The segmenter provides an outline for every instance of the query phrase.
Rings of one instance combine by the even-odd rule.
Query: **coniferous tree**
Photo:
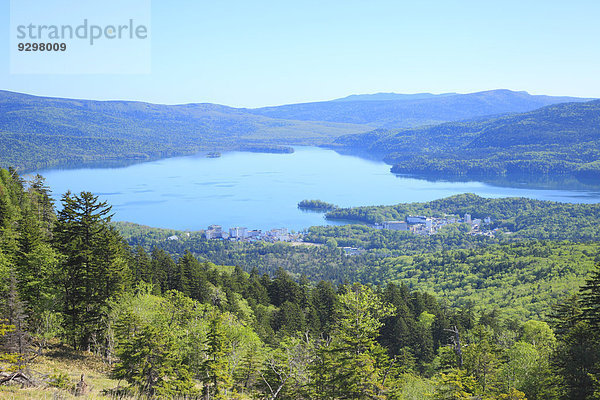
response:
[[[153,278],[152,261],[150,257],[142,247],[138,245],[133,251],[132,255],[132,276],[135,282],[142,281],[149,283],[154,283]]]
[[[593,273],[589,279],[587,279],[586,283],[581,289],[582,318],[588,322],[593,327],[600,328],[600,265]]]
[[[5,306],[8,324],[14,328],[6,335],[6,347],[9,352],[18,354],[22,356],[28,351],[28,337],[26,321],[25,307],[19,296],[16,279],[14,274],[11,274],[9,281],[9,288]]]
[[[169,254],[162,249],[156,247],[152,249],[151,258],[151,264],[153,280],[155,284],[155,290],[160,289],[160,292],[165,292],[169,290],[175,289],[175,274],[176,266],[175,262]]]
[[[146,326],[126,340],[119,348],[117,354],[120,360],[113,369],[112,376],[117,379],[124,379],[141,393],[150,397],[167,398],[181,397],[196,394],[190,373],[178,355],[172,336],[169,332],[162,332],[151,326]]]
[[[320,281],[312,291],[312,304],[315,309],[316,316],[318,317],[318,322],[321,332],[328,335],[333,328],[336,316],[335,313],[338,306],[338,299],[335,290],[330,282]]]
[[[46,237],[50,238],[53,225],[56,219],[56,215],[54,209],[54,201],[51,196],[51,189],[46,185],[44,176],[37,174],[30,179],[28,190],[29,200],[31,204],[31,209],[40,225],[41,230]]]
[[[101,330],[101,319],[106,313],[106,304],[107,300],[123,291],[127,278],[128,272],[122,248],[123,244],[118,235],[109,225],[111,207],[105,202],[101,202],[92,193],[82,192],[79,196],[68,192],[62,198],[63,208],[59,213],[54,232],[54,242],[57,249],[62,255],[60,280],[63,292],[64,327],[71,342],[77,348],[90,349],[93,337]]]
[[[223,316],[215,313],[211,318],[209,329],[206,340],[206,350],[207,358],[203,364],[202,379],[204,386],[203,393],[206,400],[215,399],[226,399],[227,392],[232,384],[232,378],[229,371],[229,367],[226,355],[228,345],[226,336],[223,327]]]
[[[46,311],[53,311],[57,294],[55,282],[58,257],[49,240],[48,226],[42,225],[33,204],[24,204],[23,212],[18,224],[17,252],[14,259],[20,297],[25,303],[32,327],[39,323],[39,316]]]
[[[385,395],[385,371],[389,369],[390,362],[385,351],[375,340],[379,333],[379,329],[382,325],[380,320],[392,314],[392,308],[388,305],[383,303],[375,293],[368,287],[356,284],[348,288],[347,292],[340,296],[339,320],[333,333],[331,343],[321,347],[317,353],[318,359],[315,365],[315,394],[323,399],[382,399]]]

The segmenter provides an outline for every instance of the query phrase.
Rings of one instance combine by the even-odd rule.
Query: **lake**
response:
[[[280,154],[237,152],[226,152],[219,158],[208,158],[204,155],[171,158],[118,168],[53,169],[37,171],[45,177],[56,198],[69,189],[73,192],[90,191],[112,204],[116,220],[181,230],[201,230],[212,224],[221,225],[225,228],[240,226],[255,229],[287,228],[298,231],[314,225],[335,224],[324,219],[323,214],[298,210],[297,203],[304,199],[318,199],[341,206],[386,205],[408,202],[428,201],[467,192],[486,197],[520,196],[538,199],[566,202],[593,203],[600,201],[600,191],[596,189],[577,189],[567,190],[496,186],[479,182],[458,182],[432,181],[396,176],[390,172],[390,166],[382,162],[349,155],[342,155],[330,150],[312,147],[296,147],[293,154]]]

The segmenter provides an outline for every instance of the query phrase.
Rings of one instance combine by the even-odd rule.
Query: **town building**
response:
[[[238,239],[242,240],[246,238],[247,236],[247,228],[245,227],[234,227],[229,229],[229,237],[233,239]]]
[[[425,223],[427,219],[425,216],[410,216],[410,215],[406,218],[406,222],[410,224],[414,224]]]
[[[403,221],[385,221],[383,224],[383,229],[395,230],[402,231],[408,231],[408,223]]]
[[[287,241],[289,240],[289,236],[287,228],[283,228],[279,229],[273,229],[268,232],[267,233],[267,237],[275,241]]]
[[[222,237],[222,227],[219,225],[210,225],[206,231],[205,230],[205,235],[206,239],[221,239]]]

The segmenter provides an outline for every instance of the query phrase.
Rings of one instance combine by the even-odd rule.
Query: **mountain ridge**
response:
[[[391,100],[329,101],[302,103],[252,109],[245,109],[250,113],[275,118],[311,121],[341,122],[371,125],[376,128],[384,128],[389,129],[414,127],[424,125],[431,125],[447,122],[472,119],[483,116],[529,111],[548,105],[569,102],[582,102],[591,100],[589,99],[561,96],[532,95],[522,91],[513,91],[506,89],[498,89],[465,94],[445,95],[408,100]]]
[[[336,144],[337,138],[348,135],[364,134],[377,128],[394,129],[436,124],[460,120],[479,120],[487,116],[511,113],[523,109],[534,109],[543,104],[573,99],[568,97],[533,96],[526,93],[502,89],[462,95],[441,95],[413,100],[375,100],[318,102],[253,109],[239,108],[209,103],[194,103],[171,105],[122,100],[92,100],[37,96],[0,90],[0,166],[16,166],[27,169],[36,169],[59,166],[121,161],[134,162],[195,153],[201,151],[246,150],[282,151],[281,146],[302,145],[330,146]],[[574,98],[579,102],[586,99]]]
[[[504,175],[514,173],[539,174],[572,174],[591,177],[600,177],[600,99],[588,102],[562,103],[548,106],[524,113],[517,113],[472,121],[452,122],[431,126],[393,130],[381,129],[358,135],[349,135],[336,139],[336,145],[346,149],[359,150],[378,155],[394,165],[393,172],[423,174],[430,172],[446,175]]]

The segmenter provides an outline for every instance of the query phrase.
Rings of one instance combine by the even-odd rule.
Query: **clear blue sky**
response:
[[[164,103],[210,102],[236,106],[253,107],[330,99],[356,93],[392,92],[406,93],[425,92],[469,92],[499,88],[528,91],[535,94],[600,97],[600,0],[538,0],[464,1],[302,0],[254,1],[152,0],[152,62],[150,74],[134,75],[18,75],[9,73],[9,0],[1,0],[1,40],[4,49],[0,62],[0,89],[52,96],[99,99],[125,99]],[[64,17],[70,10],[55,10]],[[53,0],[39,0],[46,4]]]

